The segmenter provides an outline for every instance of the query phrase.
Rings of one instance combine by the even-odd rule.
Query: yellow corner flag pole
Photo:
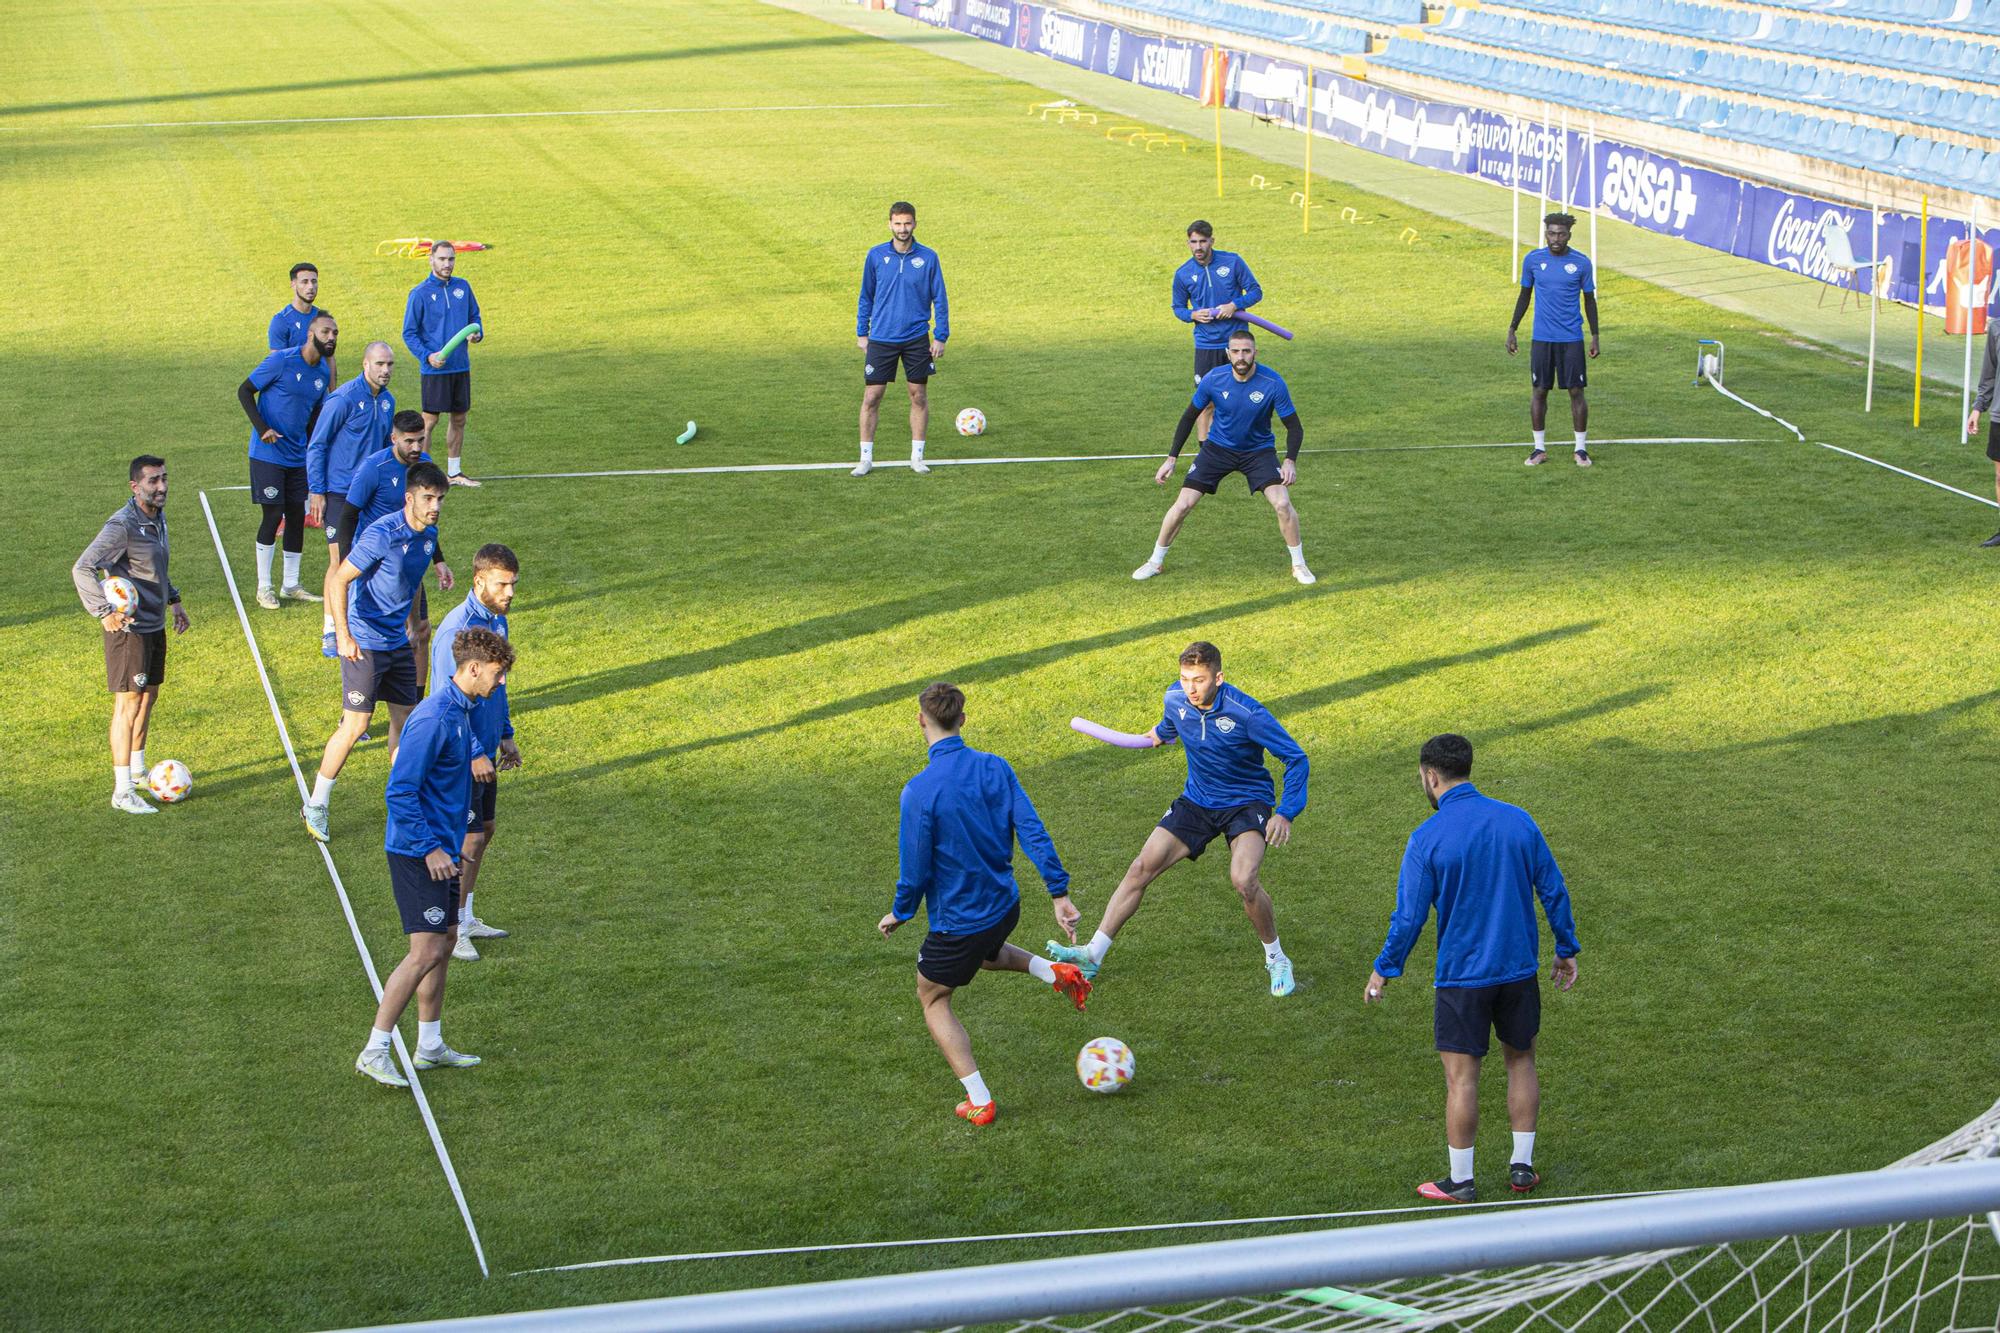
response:
[[[1311,198],[1310,194],[1312,175],[1311,161],[1314,132],[1314,92],[1315,72],[1309,65],[1308,72],[1306,115],[1306,128],[1304,202],[1302,213],[1302,232],[1309,232]]]
[[[1915,362],[1915,388],[1913,398],[1912,428],[1920,428],[1924,317],[1924,309],[1928,279],[1927,254],[1928,220],[1928,197],[1924,194],[1922,201],[1920,228],[1920,252],[1916,309],[1917,319]]]

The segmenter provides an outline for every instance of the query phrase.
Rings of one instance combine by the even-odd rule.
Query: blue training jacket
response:
[[[408,714],[384,792],[387,809],[385,848],[389,853],[420,858],[437,849],[457,859],[468,824],[472,732],[468,697],[449,678],[442,689],[421,700]]]
[[[1263,760],[1266,750],[1284,763],[1283,797],[1276,807],[1277,813],[1294,820],[1307,804],[1309,762],[1302,748],[1258,701],[1227,682],[1222,682],[1206,712],[1191,703],[1178,680],[1165,692],[1162,721],[1153,729],[1163,742],[1180,741],[1187,755],[1188,775],[1184,795],[1190,802],[1208,809],[1223,809],[1253,802],[1273,802],[1274,784]]]
[[[430,650],[430,691],[437,694],[457,670],[452,645],[456,634],[465,629],[487,629],[507,638],[509,625],[505,616],[492,611],[479,601],[476,592],[469,592],[464,601],[445,616],[433,634]],[[514,736],[505,686],[503,682],[487,698],[470,700],[475,756],[495,757],[500,739]]]
[[[396,408],[394,396],[386,387],[378,393],[372,391],[364,378],[359,376],[328,394],[310,436],[306,454],[309,493],[344,496],[360,462],[386,446]]]
[[[1172,304],[1176,319],[1193,325],[1195,346],[1207,348],[1226,347],[1231,336],[1247,327],[1246,322],[1238,319],[1214,320],[1204,323],[1194,321],[1192,311],[1233,302],[1238,309],[1247,309],[1262,299],[1261,288],[1240,255],[1219,250],[1211,250],[1209,265],[1203,265],[1190,258],[1176,270],[1173,280]]]
[[[1437,988],[1468,988],[1498,985],[1535,976],[1539,970],[1539,931],[1534,904],[1538,895],[1555,940],[1556,957],[1568,958],[1580,952],[1565,883],[1541,831],[1524,809],[1485,796],[1467,781],[1447,790],[1439,799],[1438,810],[1411,833],[1401,865],[1395,910],[1375,970],[1386,979],[1398,976],[1435,903],[1438,917],[1438,950],[1435,984]]]
[[[856,335],[887,343],[906,343],[927,335],[942,343],[949,338],[948,307],[945,283],[936,252],[914,240],[908,253],[898,252],[891,241],[872,247],[865,258],[857,310]],[[935,310],[935,331],[931,325],[933,306]]]
[[[418,360],[420,373],[427,376],[469,371],[469,339],[454,349],[441,368],[433,368],[427,359],[470,323],[484,323],[479,305],[467,281],[456,276],[444,282],[430,274],[409,292],[402,335],[407,349]]]
[[[930,930],[948,934],[974,933],[998,923],[1020,899],[1012,865],[1016,837],[1054,898],[1066,894],[1069,877],[1046,830],[1010,765],[1001,757],[969,748],[955,735],[930,746],[928,766],[907,783],[901,795],[900,870],[892,911],[901,922],[912,919],[920,902],[927,902]]]

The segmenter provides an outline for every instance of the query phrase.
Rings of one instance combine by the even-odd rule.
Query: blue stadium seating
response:
[[[1202,24],[1209,27],[1330,54],[1362,54],[1368,49],[1369,34],[1366,29],[1347,26],[1331,19],[1319,19],[1223,0],[1106,0],[1120,8]]]

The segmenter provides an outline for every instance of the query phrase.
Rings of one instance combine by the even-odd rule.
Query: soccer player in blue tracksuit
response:
[[[450,485],[475,487],[481,484],[461,472],[464,432],[471,401],[469,348],[463,341],[446,357],[440,349],[468,325],[479,324],[481,330],[470,335],[469,343],[481,343],[486,329],[480,306],[468,282],[453,276],[456,251],[450,242],[439,240],[430,247],[430,274],[408,293],[402,339],[418,363],[427,442],[439,416],[448,416],[446,471]]]
[[[1446,733],[1427,740],[1419,753],[1419,780],[1435,813],[1411,833],[1402,862],[1390,929],[1363,996],[1368,1003],[1380,1002],[1387,980],[1398,976],[1434,905],[1438,916],[1434,1035],[1446,1076],[1449,1173],[1417,1190],[1425,1198],[1465,1202],[1476,1199],[1473,1169],[1481,1060],[1489,1048],[1489,1030],[1499,1036],[1505,1061],[1513,1142],[1509,1186],[1518,1193],[1530,1192],[1540,1181],[1532,1163],[1540,1094],[1534,1051],[1540,1023],[1539,934],[1534,905],[1538,896],[1556,945],[1551,980],[1565,992],[1576,982],[1578,942],[1565,883],[1539,827],[1523,809],[1484,796],[1469,782],[1473,753],[1467,738]]]
[[[1227,347],[1232,334],[1250,327],[1234,315],[1262,300],[1261,288],[1241,255],[1214,249],[1212,225],[1199,219],[1189,225],[1186,235],[1191,257],[1174,272],[1171,309],[1177,319],[1194,327],[1194,377],[1197,384],[1211,371],[1228,364]],[[1205,444],[1210,436],[1212,412],[1204,410],[1199,419],[1198,442]]]
[[[1593,465],[1587,447],[1586,359],[1599,356],[1598,323],[1593,264],[1588,256],[1568,245],[1576,218],[1566,213],[1551,213],[1544,219],[1546,246],[1524,256],[1517,302],[1512,315],[1505,343],[1509,356],[1518,351],[1517,329],[1532,300],[1534,305],[1531,352],[1531,426],[1534,442],[1525,464],[1534,466],[1546,461],[1545,432],[1548,393],[1551,387],[1563,387],[1570,396],[1576,465],[1585,467]],[[1586,354],[1583,323],[1586,318],[1590,329]]]
[[[394,413],[388,446],[364,458],[355,469],[346,494],[347,530],[336,543],[341,557],[345,557],[356,536],[381,518],[404,508],[407,470],[420,462],[432,461],[424,448],[426,433],[423,415],[407,409]],[[411,609],[409,631],[418,664],[419,692],[423,690],[429,663],[430,633],[426,592],[420,586]],[[451,591],[455,578],[446,560],[440,535],[433,555],[441,590]],[[337,646],[329,639],[323,642],[323,655],[337,657]]]
[[[504,682],[487,697],[473,701],[474,755],[472,767],[474,795],[461,850],[462,872],[458,936],[452,957],[471,962],[480,958],[473,939],[506,937],[510,932],[484,923],[474,912],[474,894],[480,866],[496,827],[498,772],[518,768],[522,759],[514,735]],[[429,683],[432,694],[446,688],[454,672],[453,644],[459,631],[478,628],[509,637],[507,614],[513,602],[519,573],[518,559],[508,546],[492,542],[481,547],[474,557],[471,593],[442,619],[432,644]]]
[[[866,476],[872,468],[874,433],[882,400],[900,362],[907,382],[912,440],[911,469],[920,474],[930,471],[923,460],[928,417],[927,384],[949,336],[948,301],[937,252],[915,241],[916,212],[912,203],[898,201],[890,207],[891,240],[871,248],[865,257],[857,308],[856,343],[864,355],[864,393],[860,414],[860,460],[851,475]]]
[[[394,396],[387,390],[393,368],[393,351],[386,342],[374,341],[363,350],[361,376],[329,393],[308,440],[306,459],[309,517],[322,525],[331,556],[324,582],[330,584],[334,569],[345,554],[342,538],[351,546],[352,536],[345,496],[357,464],[387,445],[396,411]],[[331,657],[333,626],[329,609],[323,619],[323,647]]]
[[[515,657],[509,642],[492,631],[473,629],[459,633],[453,645],[454,670],[448,681],[411,712],[386,785],[385,848],[395,900],[409,944],[408,954],[386,979],[370,1035],[356,1062],[356,1070],[388,1086],[409,1086],[394,1064],[392,1033],[413,994],[418,1002],[419,1030],[414,1066],[419,1070],[474,1066],[481,1059],[448,1048],[441,1036],[442,1002],[452,943],[456,935],[460,868],[454,858],[464,831],[469,802],[474,723],[469,710],[503,684]]]
[[[1189,432],[1199,414],[1212,410],[1216,415],[1209,435],[1163,520],[1153,553],[1131,576],[1139,581],[1160,575],[1170,546],[1187,516],[1204,495],[1213,494],[1228,475],[1241,472],[1252,494],[1262,493],[1273,508],[1290,557],[1292,577],[1305,586],[1317,582],[1304,560],[1300,521],[1288,492],[1297,479],[1296,458],[1303,441],[1303,428],[1284,379],[1258,364],[1255,337],[1246,326],[1229,337],[1228,364],[1209,371],[1198,383],[1190,403],[1179,422],[1167,456],[1156,473],[1156,485],[1170,481]],[[1279,461],[1270,422],[1275,415],[1287,429],[1286,456]]]
[[[251,499],[262,507],[263,515],[256,539],[257,603],[265,609],[278,609],[278,592],[272,585],[272,559],[280,526],[284,527],[284,596],[295,600],[320,601],[299,584],[308,485],[305,454],[315,419],[330,389],[331,367],[339,333],[333,317],[322,312],[311,318],[306,341],[297,348],[271,351],[239,386],[236,396],[250,424],[249,461]]]
[[[930,1033],[967,1092],[955,1113],[978,1126],[992,1123],[997,1109],[974,1060],[968,1035],[950,1006],[953,990],[969,983],[980,970],[1024,971],[1049,984],[1083,1010],[1091,987],[1076,966],[1040,959],[1006,942],[1020,915],[1020,895],[1011,866],[1017,837],[1051,894],[1057,923],[1072,938],[1079,913],[1068,897],[1068,878],[1047,831],[1006,760],[968,748],[961,738],[965,695],[943,681],[926,688],[919,697],[919,724],[928,745],[928,764],[902,791],[899,839],[900,871],[892,908],[877,924],[885,938],[926,906],[930,928],[918,955],[918,994]]]
[[[313,789],[300,814],[316,841],[329,841],[328,810],[332,789],[351,750],[367,730],[378,700],[387,705],[390,717],[389,749],[395,753],[406,718],[423,695],[408,629],[412,605],[436,557],[437,521],[448,484],[434,463],[421,462],[409,469],[403,510],[377,520],[361,532],[339,567],[331,596],[342,675],[343,718],[325,747]]]
[[[270,320],[267,332],[267,346],[270,351],[292,350],[304,344],[311,321],[325,312],[315,305],[319,284],[319,275],[316,266],[309,262],[293,264],[289,274],[293,296]],[[329,378],[332,383],[332,367],[329,362]]]
[[[1052,959],[1079,964],[1086,979],[1094,977],[1120,929],[1138,909],[1147,886],[1177,861],[1197,858],[1216,836],[1224,837],[1229,850],[1229,876],[1263,945],[1272,996],[1283,997],[1294,990],[1293,968],[1280,943],[1270,897],[1261,885],[1260,869],[1267,847],[1279,847],[1289,841],[1291,825],[1307,804],[1309,762],[1302,748],[1258,701],[1223,680],[1221,654],[1214,644],[1197,640],[1179,655],[1180,680],[1165,692],[1162,721],[1151,732],[1154,746],[1181,741],[1189,767],[1185,788],[1153,830],[1108,903],[1098,929],[1086,947],[1049,942],[1047,952]],[[1283,796],[1273,813],[1273,784],[1263,758],[1267,750],[1284,764]]]

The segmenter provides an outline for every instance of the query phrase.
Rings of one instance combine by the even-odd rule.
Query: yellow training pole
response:
[[[1219,48],[1211,48],[1211,58],[1212,90],[1214,110],[1214,133],[1216,149],[1216,184],[1218,197],[1223,197],[1223,156],[1222,149],[1221,112],[1224,95],[1223,79],[1224,75],[1223,58]]]
[[[1920,221],[1920,253],[1917,300],[1917,324],[1915,366],[1915,386],[1912,424],[1914,429],[1920,426],[1925,292],[1928,283],[1927,248],[1928,198],[1926,194],[1922,198]]]
[[[1309,233],[1310,211],[1310,192],[1312,176],[1311,160],[1314,131],[1314,88],[1315,74],[1312,67],[1308,67],[1308,94],[1306,110],[1306,124],[1307,140],[1305,148],[1305,167],[1304,206],[1302,212],[1302,233]]]

